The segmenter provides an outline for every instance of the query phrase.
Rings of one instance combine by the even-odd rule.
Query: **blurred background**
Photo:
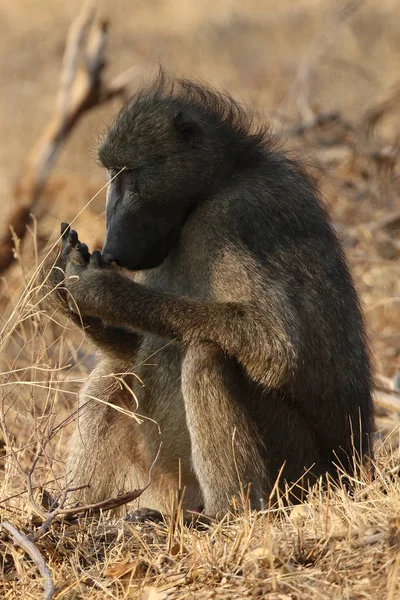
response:
[[[283,521],[281,530],[268,521],[239,521],[229,536],[219,525],[201,546],[197,533],[192,541],[178,532],[158,543],[151,532],[119,537],[111,552],[102,529],[87,529],[86,517],[69,527],[62,522],[33,535],[52,567],[60,598],[103,598],[105,593],[116,598],[167,598],[157,593],[142,597],[138,572],[153,573],[158,563],[163,585],[169,580],[179,596],[237,598],[237,585],[251,586],[241,597],[265,597],[260,584],[286,592],[273,598],[394,598],[398,589],[400,416],[400,0],[98,0],[0,0],[0,521],[12,519],[25,534],[42,523],[34,510],[34,495],[47,511],[54,498],[67,498],[64,462],[66,442],[77,414],[77,394],[97,360],[82,331],[40,303],[38,266],[59,235],[61,221],[72,222],[90,249],[101,248],[104,237],[105,175],[93,158],[97,138],[127,97],[157,74],[160,62],[170,74],[203,80],[230,93],[234,98],[258,110],[282,141],[282,147],[301,159],[316,179],[344,248],[364,307],[376,373],[375,400],[377,419],[376,445],[377,477],[373,483],[361,480],[350,500],[342,489],[334,496],[315,493],[312,512],[298,513],[298,521]],[[9,598],[42,597],[41,579],[33,575],[33,563],[22,569],[20,554],[0,537],[0,595]],[[110,566],[126,555],[138,571],[123,571],[133,584],[132,596],[117,581],[112,589],[104,578],[118,577]],[[216,591],[201,593],[212,581],[221,582]],[[178,593],[182,581],[194,586]],[[109,375],[110,386],[116,385],[115,375]],[[174,578],[163,576],[167,567]],[[127,539],[133,550],[127,554]]]
[[[60,140],[55,162],[45,175],[46,185],[32,205],[23,188],[32,184],[26,181],[26,172],[38,168],[37,142],[52,133],[54,111],[60,96],[60,80],[68,75],[68,62],[63,56],[70,29],[82,9],[82,0],[3,0],[0,4],[1,105],[0,120],[0,233],[6,241],[14,210],[28,205],[28,233],[18,247],[17,259],[2,270],[1,307],[6,317],[17,302],[33,266],[45,248],[58,236],[60,221],[71,221],[105,184],[104,174],[93,158],[96,139],[127,96],[157,73],[160,62],[171,74],[204,80],[224,90],[264,115],[287,148],[302,158],[315,176],[346,251],[365,310],[377,373],[385,378],[377,383],[387,390],[400,389],[396,378],[400,367],[399,273],[400,233],[399,123],[400,101],[400,4],[398,0],[371,0],[347,2],[332,0],[117,0],[98,2],[95,22],[108,22],[103,88],[123,74],[123,93],[98,103],[96,99]],[[104,236],[105,189],[94,198],[74,223],[81,237],[93,247],[101,247]],[[18,333],[2,355],[3,367],[38,361],[37,349],[29,354],[28,333]],[[88,365],[74,347],[72,332],[67,334],[65,346],[86,377]],[[392,428],[400,416],[390,408],[382,410],[380,426]],[[25,411],[31,410],[32,399],[27,390]],[[81,49],[79,67],[85,66],[85,51]],[[35,402],[40,406],[43,399],[36,390]],[[400,397],[392,396],[400,408]],[[58,339],[55,332],[49,341]]]
[[[230,92],[234,97],[267,113],[279,110],[286,116],[297,120],[296,94],[290,92],[305,60],[310,71],[310,95],[312,106],[316,111],[340,111],[348,117],[359,117],[364,109],[391,89],[400,76],[400,5],[398,0],[371,0],[344,3],[338,0],[182,0],[103,0],[98,3],[98,17],[108,19],[110,23],[107,55],[107,75],[111,78],[132,66],[138,67],[137,76],[132,79],[131,92],[143,80],[155,73],[160,62],[173,74],[203,79]],[[26,154],[37,140],[53,113],[60,76],[63,53],[69,27],[81,9],[82,0],[3,0],[0,5],[1,103],[0,141],[0,188],[3,201],[7,202],[26,159]],[[52,175],[95,181],[102,177],[90,154],[93,140],[120,104],[119,100],[101,109],[90,112],[73,132],[58,161]]]

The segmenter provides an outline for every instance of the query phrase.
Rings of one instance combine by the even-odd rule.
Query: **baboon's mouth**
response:
[[[152,269],[161,265],[165,260],[177,242],[179,232],[177,228],[173,228],[160,238],[155,240],[148,239],[140,243],[139,239],[137,246],[133,247],[131,239],[124,244],[122,240],[118,240],[118,244],[112,242],[106,243],[103,249],[103,254],[108,254],[119,267],[132,271],[136,271]]]
[[[143,256],[138,255],[135,257],[119,257],[111,255],[114,263],[119,267],[132,271],[137,271],[151,269],[156,267],[162,264],[168,254],[168,250],[165,246],[161,247],[153,247]]]

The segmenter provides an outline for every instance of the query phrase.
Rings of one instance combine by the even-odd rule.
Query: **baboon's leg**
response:
[[[129,404],[121,401],[125,394],[115,383],[111,383],[107,380],[96,380],[96,371],[92,373],[91,379],[81,391],[79,413],[75,428],[69,441],[66,469],[67,478],[70,486],[88,485],[88,487],[74,494],[75,499],[87,503],[97,502],[116,495],[120,492],[140,487],[141,483],[134,460],[137,449],[134,443],[135,419],[118,411],[121,406],[127,411]],[[115,403],[115,408],[103,402]]]
[[[282,397],[264,394],[246,386],[236,364],[214,345],[204,343],[189,347],[183,363],[182,383],[188,427],[191,436],[193,465],[204,496],[206,514],[213,515],[226,512],[231,498],[237,496],[241,487],[251,483],[250,501],[253,509],[260,508],[262,499],[266,504],[279,474],[280,490],[287,481],[290,486],[289,501],[297,501],[303,498],[307,486],[326,470],[327,465],[322,458],[318,442],[297,409]],[[290,485],[298,482],[297,486]],[[309,470],[309,474],[302,477]]]
[[[190,347],[187,352],[183,363],[182,374],[182,385],[189,431],[191,437],[193,466],[201,487],[205,502],[205,513],[212,516],[225,513],[233,496],[238,496],[241,486],[245,486],[251,482],[251,506],[255,509],[260,507],[262,496],[270,487],[261,453],[262,444],[244,406],[245,400],[241,395],[244,387],[234,362],[226,357],[222,351],[212,344],[201,343]]]
[[[275,502],[278,491],[280,495],[285,494],[285,499],[291,502],[296,503],[305,499],[309,486],[315,483],[316,479],[329,470],[328,457],[309,425],[290,398],[283,393],[272,390],[268,393],[264,393],[262,400],[262,412],[257,420],[257,425],[264,443],[264,454],[269,474],[275,485],[275,494],[269,501]]]
[[[69,443],[66,471],[70,487],[85,485],[90,486],[75,493],[73,499],[85,503],[93,503],[115,496],[119,493],[143,488],[147,485],[151,468],[157,456],[152,472],[152,483],[139,498],[138,505],[164,512],[168,510],[172,500],[179,492],[179,488],[184,489],[183,508],[199,510],[203,503],[198,482],[191,468],[190,455],[190,438],[187,430],[184,406],[178,395],[170,410],[159,412],[141,397],[140,407],[149,418],[139,423],[128,414],[133,403],[131,393],[115,383],[112,378],[104,377],[107,373],[118,372],[118,364],[103,363],[91,375],[88,384],[81,390],[79,417]],[[125,381],[129,387],[133,387],[134,377],[127,375]],[[171,411],[175,407],[179,414]]]

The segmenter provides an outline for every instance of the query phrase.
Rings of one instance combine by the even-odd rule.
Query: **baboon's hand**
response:
[[[46,285],[46,293],[48,294],[49,288],[53,288],[55,293],[49,294],[48,301],[53,307],[56,306],[64,312],[68,312],[68,296],[65,285],[67,263],[69,262],[71,252],[73,249],[78,252],[84,264],[88,264],[90,257],[87,246],[79,241],[76,231],[71,231],[68,223],[61,223],[61,243],[58,249],[58,256],[54,262],[54,256],[50,256],[46,262],[41,276]]]
[[[64,273],[64,282],[65,286],[68,290],[73,286],[73,282],[80,278],[82,272],[86,270],[89,264],[91,257],[87,245],[79,240],[78,234],[75,230],[71,230],[67,223],[61,223],[61,235],[62,249],[58,260],[55,267]],[[70,310],[76,313],[76,306],[70,294],[68,294],[67,300]]]
[[[64,246],[61,254],[65,261],[65,285],[69,293],[68,305],[71,311],[85,315],[97,316],[94,308],[93,303],[90,299],[91,285],[90,281],[93,280],[93,275],[97,279],[101,279],[101,275],[105,270],[109,271],[114,269],[105,269],[111,266],[112,258],[107,255],[103,255],[99,252],[95,251],[90,255],[87,246],[79,241],[76,231],[69,230],[68,226],[63,234]],[[62,223],[62,227],[66,225]]]
[[[64,272],[66,272],[66,268],[70,260],[71,253],[74,251],[80,257],[78,261],[80,265],[88,265],[90,258],[90,254],[87,245],[79,240],[77,232],[75,230],[71,230],[69,225],[66,223],[61,223],[62,245],[62,249],[58,263],[60,263],[59,267],[63,267]]]
[[[77,232],[71,229],[67,223],[61,223],[61,249],[59,246],[59,255],[56,261],[52,266],[50,277],[51,282],[56,285],[64,281],[66,272],[67,263],[72,249],[75,248],[80,254],[85,264],[88,264],[90,257],[87,245],[79,241]]]

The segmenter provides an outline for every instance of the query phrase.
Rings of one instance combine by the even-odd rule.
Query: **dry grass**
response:
[[[56,518],[44,528],[41,516],[49,495],[60,496],[65,488],[63,465],[65,445],[75,413],[76,395],[94,360],[80,330],[66,328],[57,315],[41,310],[35,272],[61,220],[71,220],[103,182],[93,170],[88,184],[86,177],[88,141],[107,113],[88,118],[68,147],[61,168],[49,183],[41,210],[23,246],[17,245],[17,261],[1,283],[0,362],[0,437],[1,467],[0,516],[31,538],[49,566],[56,589],[55,598],[86,599],[262,598],[281,600],[315,598],[400,598],[400,415],[380,408],[377,414],[376,454],[377,476],[372,482],[360,474],[351,497],[344,489],[313,490],[306,505],[257,514],[248,512],[232,514],[201,532],[183,526],[179,513],[162,525],[134,525],[103,514],[99,517]],[[331,25],[333,36],[323,35],[311,53],[305,53],[323,28],[325,3],[306,0],[296,3],[296,10],[280,1],[267,16],[263,2],[252,0],[246,12],[236,0],[223,0],[213,13],[211,3],[193,3],[189,11],[173,0],[159,3],[159,18],[142,2],[126,20],[127,1],[118,2],[114,17],[120,41],[114,41],[117,71],[131,66],[129,39],[134,36],[137,61],[143,66],[164,55],[170,68],[205,77],[259,106],[286,111],[274,123],[280,130],[285,123],[287,143],[310,162],[342,237],[365,308],[377,371],[392,378],[399,370],[400,218],[386,227],[382,219],[399,208],[398,98],[389,98],[399,67],[400,11],[396,2],[366,2],[349,22]],[[42,598],[43,584],[35,565],[3,530],[0,534],[0,587],[3,598]],[[11,125],[17,134],[8,146],[4,164],[23,162],[20,153],[21,141],[32,143],[40,130],[24,106],[23,88],[2,132],[8,138]],[[42,0],[44,11],[31,31],[27,21],[35,18],[22,3],[10,3],[8,18],[17,24],[17,31],[33,37],[59,18],[66,25],[79,3],[72,1],[61,15],[53,13],[53,4]],[[95,247],[102,243],[103,197],[97,197],[75,223],[83,239]],[[33,112],[39,101],[51,111],[53,90],[49,82],[59,63],[58,55],[48,60],[42,88],[33,99]],[[307,119],[338,109],[340,116],[334,121],[300,122],[295,106],[299,105]],[[35,75],[36,63],[29,63],[29,49],[22,63],[28,80]],[[27,494],[31,465],[34,495]],[[14,38],[8,32],[0,45],[11,44]],[[371,129],[376,106],[380,117]],[[276,59],[267,49],[279,49]],[[339,74],[333,85],[332,73]]]
[[[291,513],[282,511],[273,515],[252,513],[241,516],[230,516],[203,532],[190,531],[179,522],[140,526],[103,519],[56,523],[36,544],[49,563],[57,591],[56,598],[92,599],[115,598],[150,598],[159,600],[169,598],[239,598],[252,597],[284,599],[291,598],[398,598],[400,523],[394,516],[399,508],[398,481],[396,484],[396,460],[382,452],[378,461],[381,471],[373,484],[357,483],[354,498],[350,498],[343,490],[315,491],[308,504],[295,508]],[[21,554],[8,542],[3,549],[5,580],[3,584],[5,598],[40,598],[42,586],[31,563],[20,559]],[[26,507],[23,514],[12,518],[25,533],[33,531],[32,515]]]

